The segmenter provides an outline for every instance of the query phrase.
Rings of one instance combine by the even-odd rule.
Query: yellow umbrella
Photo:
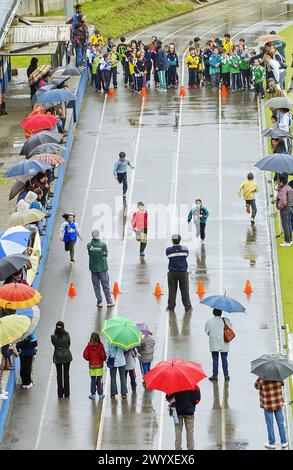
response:
[[[8,315],[4,317],[0,318],[0,345],[1,347],[17,340],[29,329],[30,325],[30,319],[27,317],[15,314],[11,315]]]
[[[11,215],[8,222],[8,227],[20,226],[22,225],[24,226],[28,224],[38,222],[44,218],[46,214],[43,212],[37,209],[30,209],[20,212],[16,212]]]

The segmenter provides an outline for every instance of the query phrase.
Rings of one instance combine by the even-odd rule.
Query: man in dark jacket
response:
[[[189,294],[189,278],[187,258],[189,254],[188,248],[180,245],[181,237],[178,233],[171,236],[173,246],[166,249],[166,255],[169,260],[168,285],[168,305],[167,310],[174,312],[176,304],[176,299],[178,284],[181,292],[182,300],[186,312],[192,312],[192,307]]]
[[[163,91],[167,91],[166,75],[166,71],[168,67],[168,61],[167,54],[163,48],[162,47],[162,42],[158,40],[157,43],[156,70],[157,69],[158,71],[159,80],[160,84],[160,90]]]
[[[170,395],[166,395],[166,399],[171,403],[171,409],[175,407],[177,414],[179,423],[175,424],[175,450],[182,450],[182,440],[183,422],[185,425],[186,430],[187,448],[189,450],[194,450],[194,415],[196,406],[200,401],[201,397],[200,388],[196,385],[194,390],[190,390],[178,392]]]
[[[102,308],[102,297],[101,292],[100,285],[101,283],[107,303],[107,307],[111,307],[114,306],[111,296],[109,285],[109,279],[107,259],[108,252],[106,243],[100,241],[100,234],[98,230],[92,230],[92,240],[87,246],[89,257],[89,269],[91,272],[92,281],[95,293],[97,300],[97,306]]]

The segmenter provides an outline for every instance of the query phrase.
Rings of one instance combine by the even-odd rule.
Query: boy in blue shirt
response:
[[[207,219],[209,215],[209,213],[207,209],[202,205],[202,200],[200,199],[196,199],[195,203],[195,207],[191,209],[188,215],[188,224],[192,220],[192,218],[196,228],[196,237],[200,237],[202,242],[204,243],[205,235],[205,230]]]
[[[121,151],[119,154],[119,159],[114,165],[113,170],[113,174],[116,179],[117,179],[119,184],[123,183],[123,199],[126,199],[126,193],[128,188],[127,179],[127,166],[131,166],[129,167],[133,169],[135,168],[126,157],[126,156],[125,152]]]

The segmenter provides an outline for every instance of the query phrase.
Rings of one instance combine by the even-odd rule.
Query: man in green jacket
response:
[[[89,257],[89,269],[91,272],[92,281],[95,293],[97,300],[97,306],[102,308],[102,298],[100,285],[101,283],[107,303],[107,307],[111,307],[115,305],[112,300],[111,294],[109,286],[109,279],[107,258],[108,252],[106,243],[102,242],[100,239],[100,234],[98,230],[92,230],[92,240],[87,246]]]

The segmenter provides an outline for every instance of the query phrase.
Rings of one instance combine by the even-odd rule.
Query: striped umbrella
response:
[[[36,83],[45,75],[52,69],[51,65],[42,65],[36,69],[29,75],[28,80],[29,86],[34,85],[32,84]]]
[[[40,309],[35,304],[34,306],[26,308],[27,309],[16,309],[16,313],[19,315],[27,317],[30,319],[30,326],[27,332],[22,336],[21,340],[23,340],[33,332],[36,328],[39,322],[40,318]]]
[[[31,157],[30,156],[30,160],[39,160],[47,163],[51,165],[63,164],[67,163],[66,162],[60,155],[47,153],[42,153],[44,154],[37,154]]]
[[[0,233],[0,259],[1,259],[9,255],[17,254],[22,253],[26,250],[31,232],[22,226],[13,226],[5,231]]]
[[[4,308],[13,309],[22,309],[30,307],[35,305],[39,303],[41,299],[41,294],[30,286],[23,283],[10,283],[0,287],[0,307]]]

